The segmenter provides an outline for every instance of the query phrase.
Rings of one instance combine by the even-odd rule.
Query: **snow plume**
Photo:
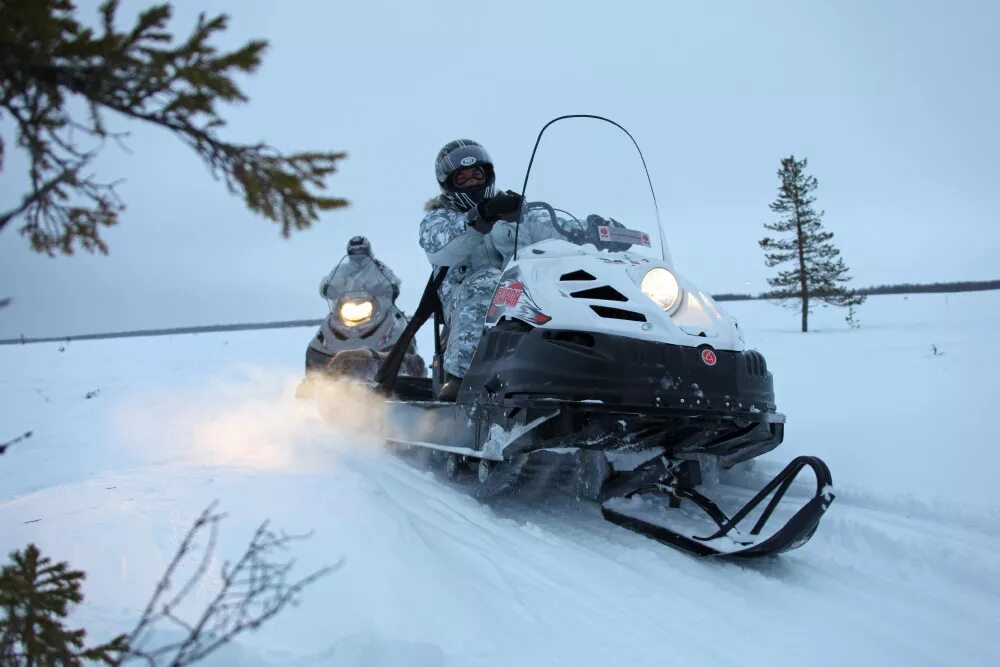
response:
[[[287,472],[322,472],[338,465],[338,452],[361,449],[377,449],[381,444],[373,430],[381,420],[382,401],[361,386],[329,381],[317,382],[313,398],[296,399],[296,388],[302,376],[285,368],[244,366],[234,368],[197,387],[188,386],[169,390],[161,388],[147,394],[134,394],[119,407],[116,421],[123,439],[144,458],[176,460],[189,464]]]

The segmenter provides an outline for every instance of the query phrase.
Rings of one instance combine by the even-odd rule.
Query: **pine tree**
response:
[[[840,256],[840,251],[832,244],[833,234],[822,227],[823,212],[816,212],[813,205],[817,199],[813,194],[818,185],[817,179],[805,173],[807,159],[797,160],[794,155],[782,159],[778,176],[781,182],[777,198],[770,206],[771,211],[779,215],[778,221],[765,223],[765,229],[790,236],[778,239],[766,237],[758,243],[765,252],[766,264],[769,268],[791,263],[791,268],[780,270],[776,277],[767,279],[773,289],[762,296],[780,301],[802,312],[801,331],[807,332],[811,300],[818,300],[834,306],[847,307],[860,305],[866,298],[845,286],[849,281],[848,268]]]
[[[63,562],[53,564],[49,558],[41,556],[37,547],[31,543],[24,551],[11,553],[12,563],[0,569],[0,665],[83,665],[85,660],[115,665],[118,657],[127,649],[125,636],[121,635],[106,644],[84,649],[85,630],[68,630],[62,622],[69,612],[69,606],[82,600],[80,585],[85,576],[83,572],[69,569],[68,564]]]
[[[248,101],[233,76],[256,71],[267,42],[255,39],[232,51],[219,51],[210,41],[227,28],[227,16],[200,17],[191,35],[176,41],[166,27],[172,12],[170,4],[155,5],[142,12],[130,29],[115,28],[118,0],[107,0],[100,6],[100,27],[96,30],[78,22],[72,0],[0,0],[0,118],[9,117],[16,131],[16,145],[29,156],[29,190],[11,209],[0,209],[0,231],[15,219],[23,221],[20,229],[37,252],[71,254],[77,245],[88,251],[108,252],[100,231],[115,224],[124,205],[115,192],[115,182],[101,180],[88,169],[109,138],[120,143],[125,135],[109,130],[104,118],[108,111],[168,130],[193,149],[232,193],[241,196],[250,210],[279,223],[285,236],[314,222],[322,211],[348,205],[346,200],[318,195],[344,152],[305,152],[286,155],[263,143],[240,144],[222,140],[217,131],[226,125],[215,105]],[[0,168],[4,157],[4,143],[0,137]]]

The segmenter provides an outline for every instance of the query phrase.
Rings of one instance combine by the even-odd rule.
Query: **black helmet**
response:
[[[348,241],[347,248],[347,253],[349,256],[360,255],[371,255],[371,245],[368,239],[363,236],[355,236]]]
[[[436,176],[444,197],[460,210],[469,210],[494,193],[495,175],[492,159],[483,147],[475,141],[467,140],[455,140],[447,144],[439,151],[435,163]],[[452,180],[453,174],[459,170],[476,166],[480,167],[484,170],[485,183],[463,188],[456,186]]]

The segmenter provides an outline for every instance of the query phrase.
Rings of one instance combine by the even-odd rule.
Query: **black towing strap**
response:
[[[391,394],[395,386],[401,365],[410,347],[411,342],[417,332],[428,319],[436,313],[440,316],[442,312],[442,307],[438,291],[450,267],[438,267],[436,273],[432,272],[417,308],[401,335],[387,355],[375,376],[374,380],[378,390],[386,394]]]

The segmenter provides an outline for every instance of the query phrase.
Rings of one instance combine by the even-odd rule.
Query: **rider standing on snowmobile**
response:
[[[322,297],[335,299],[344,294],[360,290],[369,292],[374,297],[384,297],[394,303],[399,294],[401,281],[387,266],[372,255],[370,241],[364,236],[355,236],[348,241],[346,253],[347,263],[342,259],[320,283],[319,292]]]
[[[492,160],[481,144],[468,140],[456,140],[445,145],[438,153],[435,164],[436,176],[442,194],[429,204],[430,210],[420,224],[419,241],[434,268],[447,267],[448,272],[439,291],[448,328],[448,339],[443,362],[446,380],[439,396],[439,400],[455,400],[461,381],[467,371],[481,335],[489,302],[500,276],[504,258],[493,242],[490,233],[497,221],[516,221],[523,198],[511,191],[495,194],[495,174]]]

